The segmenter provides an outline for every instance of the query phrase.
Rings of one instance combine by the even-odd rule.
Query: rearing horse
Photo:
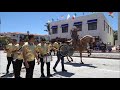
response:
[[[71,33],[72,41],[71,39],[72,45],[75,51],[79,51],[80,55],[80,59],[82,64],[84,64],[82,60],[82,55],[83,51],[88,50],[87,48],[88,44],[91,44],[95,42],[95,38],[94,37],[90,35],[86,35],[80,39],[78,38],[77,31],[79,30],[76,29],[72,30],[71,29]]]

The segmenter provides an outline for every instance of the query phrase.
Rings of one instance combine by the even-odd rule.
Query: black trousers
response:
[[[62,70],[66,69],[64,67],[64,57],[60,55],[60,52],[57,52],[57,60],[54,66],[55,69],[60,61],[61,59],[61,62]]]
[[[35,60],[33,61],[29,61],[28,64],[29,64],[29,68],[26,68],[26,78],[33,78],[33,73],[35,64]]]
[[[41,75],[44,75],[44,63],[43,58],[40,58],[41,66]],[[47,76],[51,75],[50,74],[50,62],[45,63],[47,64]]]
[[[8,64],[7,65],[6,71],[9,72],[9,68],[11,64],[12,61],[13,67],[13,72],[14,70],[14,62],[12,57],[7,57]]]
[[[19,60],[17,59],[14,63],[14,72],[15,78],[19,78],[20,77],[20,73],[23,61],[24,60]]]

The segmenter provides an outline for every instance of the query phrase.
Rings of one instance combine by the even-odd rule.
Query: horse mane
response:
[[[79,39],[81,40],[87,37],[89,37],[93,38],[94,37],[90,35],[86,35],[81,38]]]

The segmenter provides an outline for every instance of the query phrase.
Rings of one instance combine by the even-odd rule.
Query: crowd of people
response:
[[[40,42],[35,40],[34,35],[29,35],[28,38],[29,39],[28,42],[24,42],[24,41],[22,38],[18,44],[16,39],[12,39],[12,40],[9,44],[5,46],[5,50],[7,54],[7,60],[8,62],[6,70],[6,74],[9,74],[9,68],[12,62],[14,77],[17,78],[22,78],[20,74],[21,74],[21,69],[23,64],[24,65],[26,70],[26,76],[24,77],[29,78],[33,78],[35,64],[35,60],[37,61],[38,65],[40,65],[41,76],[39,77],[46,77],[44,74],[44,65],[46,62],[47,68],[47,77],[51,77],[54,76],[49,72],[51,71],[50,67],[50,63],[52,60],[51,52],[55,50],[54,55],[56,51],[57,53],[57,60],[54,66],[53,65],[53,69],[56,73],[57,72],[56,68],[60,60],[61,60],[62,71],[65,72],[67,72],[67,70],[65,70],[64,63],[64,56],[61,55],[59,51],[60,43],[56,42],[52,44],[50,42],[46,42],[46,41],[47,40],[43,39],[42,38]]]

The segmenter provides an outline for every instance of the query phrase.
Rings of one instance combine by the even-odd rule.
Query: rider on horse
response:
[[[78,38],[79,40],[78,36],[80,35],[77,34],[77,30],[78,31],[76,27],[75,28],[75,25],[71,31],[71,36],[73,40],[73,44],[75,47],[77,43],[78,45]]]

